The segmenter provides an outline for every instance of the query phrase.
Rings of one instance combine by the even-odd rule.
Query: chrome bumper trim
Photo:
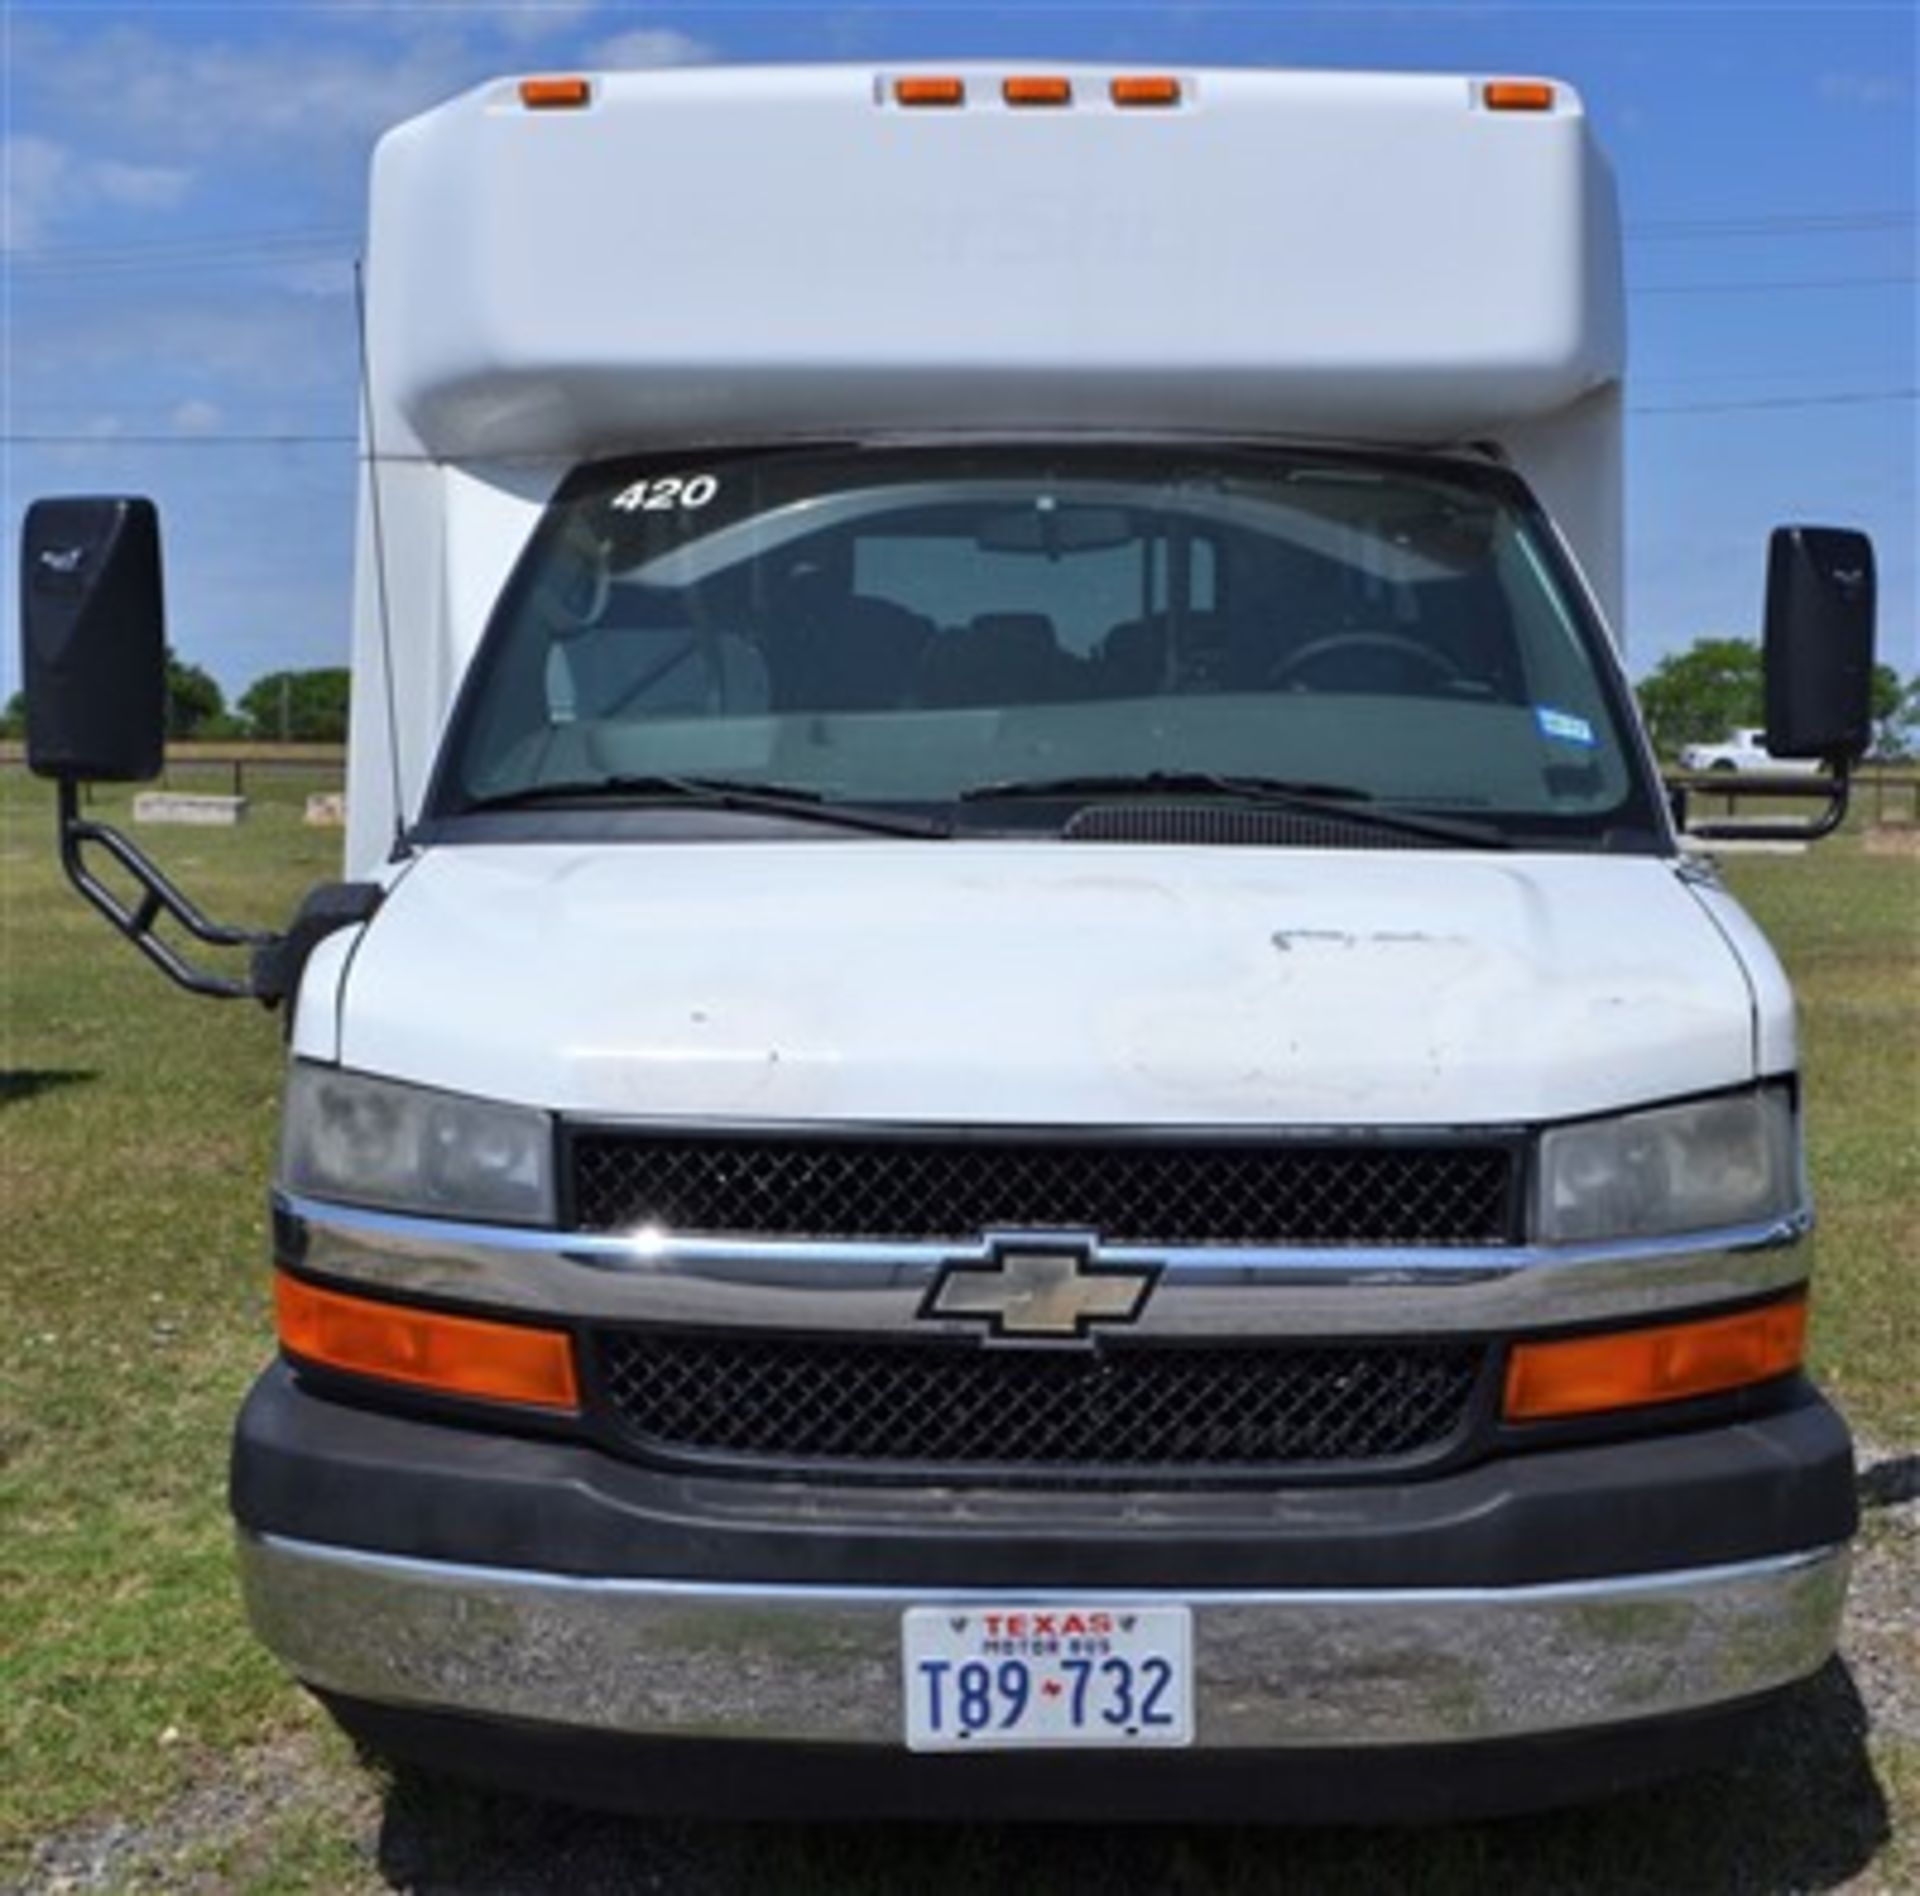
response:
[[[954,1260],[987,1260],[989,1243],[815,1242],[582,1233],[466,1224],[339,1206],[277,1193],[274,1205],[282,1255],[308,1272],[400,1295],[428,1295],[571,1319],[838,1332],[904,1331],[977,1336],[975,1323],[923,1319],[919,1312],[939,1271]],[[1667,1239],[1559,1247],[1390,1249],[1099,1246],[1103,1263],[1158,1266],[1155,1293],[1131,1331],[1142,1336],[1511,1333],[1690,1310],[1792,1288],[1811,1273],[1810,1214],[1801,1212],[1775,1222]]]
[[[1842,1546],[1706,1569],[1504,1589],[1141,1593],[762,1586],[591,1579],[398,1558],[242,1533],[238,1552],[248,1608],[259,1637],[305,1683],[354,1699],[637,1735],[897,1746],[901,1742],[900,1617],[908,1605],[982,1603],[1190,1604],[1193,1613],[1197,1748],[1218,1750],[1450,1743],[1601,1727],[1729,1704],[1813,1673],[1834,1648],[1849,1566]]]

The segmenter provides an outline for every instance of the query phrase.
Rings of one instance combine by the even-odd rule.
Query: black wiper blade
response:
[[[1137,795],[1246,795],[1255,792],[1354,802],[1369,802],[1371,793],[1358,787],[1329,783],[1203,772],[1157,770],[1137,773],[1086,774],[1032,779],[1011,779],[977,784],[958,794],[960,802]]]
[[[1357,786],[1225,773],[1152,771],[1134,774],[1094,775],[993,782],[974,786],[959,794],[958,802],[1150,796],[1196,796],[1222,798],[1347,821],[1463,847],[1505,849],[1512,842],[1494,826],[1473,821],[1378,807],[1370,792]]]
[[[540,783],[465,802],[460,815],[519,810],[554,804],[608,802],[669,803],[780,816],[873,834],[928,838],[949,838],[952,828],[938,822],[828,801],[822,792],[806,787],[704,776],[650,774],[620,775]]]

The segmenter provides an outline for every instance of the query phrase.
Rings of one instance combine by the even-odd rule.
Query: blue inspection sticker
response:
[[[1545,737],[1592,749],[1596,742],[1592,726],[1588,720],[1571,713],[1545,706],[1535,706],[1535,715],[1539,729]]]

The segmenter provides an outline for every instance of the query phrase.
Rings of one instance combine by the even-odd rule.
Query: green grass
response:
[[[628,1826],[408,1783],[387,1797],[248,1638],[231,1581],[223,1485],[227,1427],[246,1384],[268,1353],[264,1198],[282,1053],[278,1019],[246,1003],[208,1004],[174,990],[109,933],[58,878],[48,796],[11,770],[0,771],[0,1286],[9,1320],[0,1408],[0,1581],[7,1599],[0,1672],[0,1876],[26,1863],[35,1840],[112,1819],[152,1827],[165,1879],[184,1888],[377,1889],[390,1879],[470,1889],[562,1870],[577,1887],[839,1891],[1165,1890],[1773,1887],[1920,1886],[1920,1754],[1887,1738],[1862,1748],[1858,1705],[1842,1672],[1742,1771],[1570,1815],[1423,1833],[1151,1831],[1134,1838],[991,1827],[915,1832]],[[1920,1433],[1911,1365],[1920,1358],[1920,1268],[1912,1209],[1920,1199],[1920,856],[1869,856],[1848,836],[1800,859],[1739,859],[1729,877],[1786,955],[1803,1004],[1814,1174],[1823,1218],[1817,1345],[1822,1372],[1869,1436],[1911,1451]],[[283,921],[306,886],[336,872],[339,833],[302,828],[299,804],[322,780],[258,773],[250,821],[237,830],[145,834],[190,892],[222,919]],[[98,813],[114,819],[128,798],[103,792]],[[255,1786],[230,1810],[220,1801],[237,1782]]]
[[[1774,941],[1793,980],[1801,1011],[1809,1156],[1819,1218],[1819,1261],[1814,1330],[1816,1367],[1857,1425],[1873,1438],[1913,1448],[1920,1433],[1920,1175],[1920,855],[1871,855],[1845,836],[1803,857],[1739,857],[1729,864],[1728,883]]]
[[[127,1797],[147,1805],[189,1780],[202,1763],[285,1717],[284,1688],[242,1633],[220,1514],[226,1429],[243,1388],[267,1354],[264,1184],[273,1134],[281,1051],[278,1021],[250,1003],[207,1004],[169,986],[65,888],[53,860],[50,800],[7,772],[0,804],[0,1192],[4,1197],[4,1298],[10,1321],[1,1426],[0,1563],[8,1605],[0,1713],[10,1767],[0,1780],[0,1837],[17,1838]],[[249,822],[237,831],[152,831],[164,863],[221,919],[283,921],[304,887],[336,870],[339,834],[301,826],[305,783],[290,779],[258,790]],[[127,799],[103,792],[97,811],[112,819]]]

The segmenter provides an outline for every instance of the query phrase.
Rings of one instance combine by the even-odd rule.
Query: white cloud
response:
[[[631,30],[604,40],[590,49],[588,62],[600,70],[618,70],[674,67],[705,63],[717,57],[714,47],[683,32],[664,28]]]
[[[0,209],[0,248],[10,251],[31,249],[41,243],[46,228],[56,215],[73,161],[70,153],[54,141],[31,135],[13,135],[0,142],[0,164],[4,164],[4,205]]]
[[[204,435],[212,432],[219,427],[224,418],[223,410],[216,404],[203,398],[190,398],[177,403],[169,417],[171,425],[179,434]]]
[[[177,207],[187,195],[194,173],[183,167],[133,164],[103,159],[89,166],[85,175],[90,186],[103,200],[121,205],[149,209],[169,209]]]
[[[1912,95],[1908,80],[1896,73],[1835,70],[1820,74],[1817,84],[1818,95],[1825,102],[1838,105],[1873,108],[1895,106],[1905,103]]]
[[[285,265],[272,272],[272,280],[281,288],[298,296],[312,298],[333,298],[349,295],[353,292],[355,279],[354,258],[342,255],[315,258]]]
[[[44,243],[55,226],[101,204],[156,210],[172,209],[184,201],[191,187],[194,173],[184,167],[134,164],[109,159],[84,157],[58,140],[24,132],[0,139],[0,175],[4,176],[4,206],[0,210],[0,249],[10,252],[30,251]]]
[[[379,131],[473,82],[482,66],[462,41],[446,36],[423,38],[397,50],[386,44],[250,43],[168,41],[138,26],[120,26],[89,35],[45,39],[45,53],[31,64],[34,86],[69,121],[161,157],[233,152],[251,147],[285,147],[302,154],[365,144]]]
[[[127,432],[125,420],[117,414],[95,412],[68,431],[69,438],[54,446],[43,450],[51,464],[64,469],[74,469],[98,466],[101,453],[122,454],[125,449],[120,437]]]
[[[529,42],[578,27],[598,9],[590,0],[522,0],[522,4],[513,4],[485,9],[488,19],[504,37],[517,42]]]
[[[596,0],[396,0],[391,4],[380,4],[378,0],[324,0],[325,10],[336,19],[357,26],[369,22],[406,30],[451,25],[483,27],[512,42],[527,43],[575,29],[600,9]]]
[[[379,9],[376,16],[406,30],[402,38],[370,34],[257,40],[168,38],[135,23],[82,34],[47,25],[44,17],[19,25],[16,94],[29,94],[39,121],[55,123],[74,149],[109,148],[122,156],[95,169],[94,192],[123,203],[162,204],[186,190],[193,165],[255,153],[300,164],[306,178],[335,188],[360,174],[366,148],[387,128],[519,62],[500,42],[524,46],[579,27],[602,10],[579,0],[519,0],[505,7],[437,6]],[[711,60],[715,48],[692,34],[669,27],[639,27],[605,37],[583,54],[576,41],[561,58],[609,68],[679,66]],[[24,190],[26,212],[39,207],[44,186],[30,179]],[[489,23],[484,39],[465,30],[480,19]],[[342,21],[355,17],[343,3],[331,10]]]
[[[31,288],[16,293],[10,364],[14,386],[52,392],[110,389],[139,393],[156,364],[188,365],[208,399],[220,399],[230,412],[262,395],[284,402],[335,402],[351,422],[357,343],[351,305],[344,300],[260,289],[236,296],[227,283],[214,281],[149,286],[135,321],[119,293],[72,300],[51,320],[30,307]]]

